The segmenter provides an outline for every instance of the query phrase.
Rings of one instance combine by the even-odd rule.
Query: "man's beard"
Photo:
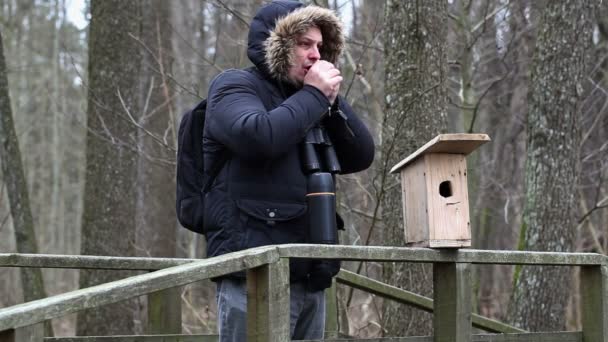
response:
[[[298,89],[303,88],[304,84],[303,80],[299,80],[291,77],[287,77],[287,82],[292,86]]]

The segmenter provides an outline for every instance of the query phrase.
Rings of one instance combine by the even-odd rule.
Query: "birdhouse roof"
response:
[[[412,154],[395,165],[390,172],[395,173],[424,154],[431,153],[462,154],[467,155],[483,144],[491,140],[487,134],[440,134],[428,142]]]

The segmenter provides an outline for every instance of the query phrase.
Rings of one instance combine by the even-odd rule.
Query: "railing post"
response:
[[[247,271],[247,342],[281,342],[290,341],[290,294],[289,271],[289,258],[280,258],[277,262],[251,269]]]
[[[14,342],[15,340],[15,330],[13,329],[9,329],[11,330],[0,331],[0,342]]]
[[[434,342],[470,342],[472,329],[471,294],[470,264],[466,263],[433,263],[434,315],[433,321],[434,333]]]
[[[583,340],[585,342],[608,342],[608,300],[607,296],[608,286],[608,267],[603,266],[581,266],[581,301]]]
[[[44,323],[34,324],[36,325],[27,326],[22,328],[6,330],[7,331],[0,331],[0,342],[42,342],[44,339]]]
[[[148,294],[148,334],[181,334],[182,330],[181,305],[181,301],[180,288],[176,287]]]
[[[324,339],[334,339],[338,338],[338,310],[337,299],[336,282],[335,277],[332,281],[332,286],[325,291],[326,305],[326,313],[325,328]]]

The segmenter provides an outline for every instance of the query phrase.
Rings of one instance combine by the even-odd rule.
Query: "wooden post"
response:
[[[15,330],[13,329],[9,329],[11,330],[0,331],[0,342],[15,342]]]
[[[7,331],[0,331],[0,342],[43,342],[44,338],[44,323],[40,323],[24,327],[22,328],[6,330]]]
[[[290,331],[290,294],[289,271],[289,258],[280,258],[277,262],[247,270],[247,342],[283,342],[291,340]]]
[[[325,328],[324,339],[334,339],[338,338],[338,310],[337,299],[336,282],[335,277],[332,281],[332,286],[325,291],[326,305],[326,313]]]
[[[433,270],[434,302],[434,317],[433,321],[434,331],[434,342],[467,342],[471,341],[472,324],[470,264],[466,263],[433,263]]]
[[[608,286],[608,270],[607,266],[581,266],[581,301],[583,342],[608,342],[608,300],[607,296]]]
[[[181,305],[181,293],[180,288],[177,287],[155,292],[148,295],[148,334],[181,334],[182,330]]]

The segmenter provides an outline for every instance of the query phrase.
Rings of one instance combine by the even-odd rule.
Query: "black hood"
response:
[[[267,76],[276,80],[287,81],[288,70],[292,63],[292,51],[295,46],[296,36],[303,33],[313,26],[317,27],[321,30],[323,37],[323,46],[320,51],[322,59],[336,64],[344,46],[343,28],[340,21],[333,11],[315,6],[305,6],[298,1],[276,0],[259,9],[251,23],[248,39],[248,56],[255,66]]]
[[[251,23],[248,38],[248,49],[247,53],[249,58],[254,65],[266,75],[271,75],[265,61],[266,59],[265,55],[266,53],[265,42],[270,36],[271,31],[274,29],[277,19],[284,16],[298,8],[305,6],[298,1],[281,0],[270,3],[261,7],[256,14]]]

